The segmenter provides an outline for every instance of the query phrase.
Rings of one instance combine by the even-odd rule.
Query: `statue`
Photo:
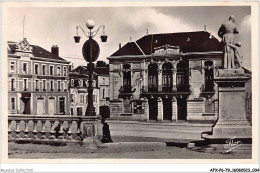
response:
[[[219,29],[218,34],[220,38],[221,36],[223,43],[224,41],[224,69],[234,69],[235,67],[234,56],[234,52],[231,46],[229,45],[234,45],[234,34],[238,34],[239,33],[238,28],[234,22],[235,22],[235,16],[231,15],[229,18],[229,21],[223,23]]]
[[[241,68],[240,69],[242,68],[242,64],[243,58],[244,57],[240,56],[240,54],[238,50],[238,47],[241,47],[241,43],[239,42],[235,43],[235,45],[229,44],[228,45],[233,49],[234,53],[234,60],[235,68],[237,69]]]

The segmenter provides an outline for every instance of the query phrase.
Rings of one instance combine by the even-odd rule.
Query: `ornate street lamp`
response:
[[[85,116],[94,116],[96,115],[94,106],[93,105],[93,84],[92,86],[93,80],[93,73],[94,63],[97,59],[99,55],[100,51],[100,49],[98,43],[93,39],[96,35],[101,27],[103,27],[103,32],[101,36],[101,40],[102,42],[106,42],[108,37],[105,33],[105,26],[103,25],[100,26],[97,30],[92,32],[91,30],[94,28],[95,24],[96,23],[92,20],[87,20],[86,24],[87,28],[91,31],[87,32],[85,32],[83,28],[79,26],[76,26],[77,31],[77,35],[75,37],[74,35],[75,43],[79,43],[81,38],[78,34],[78,29],[80,28],[86,37],[88,37],[88,39],[84,44],[82,49],[82,53],[84,58],[88,63],[89,76],[88,97],[88,104]]]
[[[107,35],[105,33],[105,27],[106,26],[102,25],[95,31],[90,31],[94,28],[95,24],[96,23],[92,20],[87,20],[86,25],[90,32],[86,32],[82,27],[78,26],[76,26],[77,35],[75,37],[74,35],[75,43],[79,43],[81,38],[78,34],[78,29],[80,28],[81,29],[83,33],[88,39],[84,44],[82,49],[82,53],[84,58],[88,63],[89,77],[88,84],[89,82],[88,89],[88,103],[87,108],[85,113],[85,117],[82,117],[82,120],[86,122],[83,127],[84,127],[83,138],[83,146],[85,146],[91,148],[96,148],[94,141],[97,141],[97,125],[96,123],[98,118],[96,115],[95,109],[93,105],[93,91],[94,89],[92,84],[93,82],[93,75],[94,63],[97,59],[99,55],[100,51],[100,49],[98,43],[93,39],[96,35],[101,27],[103,27],[103,32],[101,36],[101,41],[106,43],[107,39]]]

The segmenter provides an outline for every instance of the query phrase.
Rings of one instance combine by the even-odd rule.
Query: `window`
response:
[[[172,84],[173,86],[172,77],[172,65],[169,63],[165,63],[167,64],[164,64],[162,68],[163,68],[162,75],[162,91],[165,92],[171,92],[172,90]]]
[[[38,71],[39,65],[37,64],[36,63],[34,67],[36,68],[34,68],[35,74],[38,74]]]
[[[43,91],[46,91],[46,80],[43,80]]]
[[[27,70],[28,66],[27,68],[27,63],[23,63],[23,73],[26,74],[28,73],[28,68]]]
[[[103,98],[105,98],[105,89],[103,89]]]
[[[74,115],[74,111],[72,107],[71,110],[71,115]]]
[[[72,94],[70,94],[70,101],[73,102],[74,102],[74,95]]]
[[[67,76],[67,67],[63,67],[63,76]]]
[[[61,90],[64,90],[64,83],[61,83]]]
[[[14,88],[15,83],[15,79],[11,79],[11,91],[15,91],[15,86]]]
[[[53,72],[54,68],[53,66],[50,66],[50,75],[54,75],[54,70]]]
[[[148,91],[151,92],[157,92],[158,90],[158,65],[154,63],[155,64],[150,64],[148,67]]]
[[[61,81],[58,81],[58,91],[62,90],[61,89]]]
[[[189,87],[188,80],[188,69],[187,65],[183,62],[179,62],[177,65],[176,83],[177,91],[182,92],[188,91]]]
[[[39,81],[37,79],[35,82],[36,86],[35,90],[38,91],[39,91]]]
[[[46,75],[46,65],[42,65],[42,75]]]
[[[15,72],[15,62],[13,61],[11,61],[10,70],[11,72]]]
[[[130,67],[132,67],[128,64],[124,64],[126,65],[123,65],[123,91],[126,93],[130,93],[131,91],[131,74]]]
[[[84,95],[82,93],[80,96],[80,103],[84,103]]]
[[[74,79],[71,79],[71,87],[74,87]]]
[[[27,91],[27,79],[24,79],[24,91]]]
[[[93,102],[96,102],[96,96],[97,95],[93,94]]]
[[[58,66],[57,69],[57,75],[60,76],[61,72],[61,67]]]
[[[54,89],[54,82],[52,81],[50,81],[51,83],[50,82],[51,86],[51,91],[55,90]]]
[[[143,114],[144,113],[144,109],[142,107],[142,102],[133,102],[133,109],[135,114]]]
[[[211,61],[207,61],[204,63],[205,71],[205,84],[204,91],[207,92],[214,91],[214,77],[213,66],[213,62]]]
[[[79,83],[80,87],[83,87],[83,80],[79,80]]]
[[[15,108],[15,98],[11,98],[11,109],[14,110]]]
[[[63,90],[66,91],[68,86],[67,83],[67,81],[64,81],[64,86]]]

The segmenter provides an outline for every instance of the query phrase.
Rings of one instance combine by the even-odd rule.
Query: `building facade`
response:
[[[23,114],[46,115],[62,115],[69,114],[68,105],[68,72],[70,68],[70,62],[59,57],[59,49],[56,45],[52,47],[50,52],[36,45],[30,45],[28,41],[24,38],[23,40],[17,43],[15,42],[8,42],[8,110],[9,114]]]
[[[86,66],[78,66],[78,67],[72,70],[69,74],[69,100],[70,106],[69,104],[70,114],[72,116],[85,116],[86,108],[87,110],[88,100],[88,89],[87,91],[88,83],[88,70]],[[97,75],[94,71],[93,76],[93,88],[94,86],[93,95],[93,104],[95,108],[96,114],[97,115],[99,115],[99,106],[100,102],[99,97],[99,89],[97,83]]]
[[[155,121],[170,121],[177,122],[182,121],[206,123],[212,123],[217,119],[218,111],[218,100],[217,87],[214,81],[214,76],[219,68],[223,68],[223,57],[222,44],[210,33],[206,31],[192,32],[161,34],[147,35],[134,42],[129,42],[109,57],[110,83],[110,103],[111,119],[126,120]]]

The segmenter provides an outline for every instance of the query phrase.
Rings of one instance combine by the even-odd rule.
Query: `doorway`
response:
[[[44,99],[42,98],[37,98],[37,115],[41,115],[44,114]]]
[[[23,101],[24,105],[23,115],[24,114],[30,114],[31,112],[30,107],[31,99],[29,98],[22,98],[21,100]]]
[[[149,120],[157,120],[158,112],[158,103],[156,98],[151,98],[153,99],[149,99],[148,104],[149,102]]]
[[[64,97],[60,97],[59,100],[59,111],[61,114],[65,114],[65,98]]]
[[[172,102],[170,98],[164,98],[163,101],[163,120],[172,120]]]
[[[48,107],[48,114],[50,115],[54,115],[55,111],[55,99],[53,98],[49,98]]]
[[[178,115],[178,120],[186,120],[187,116],[187,103],[186,98],[177,98]]]

